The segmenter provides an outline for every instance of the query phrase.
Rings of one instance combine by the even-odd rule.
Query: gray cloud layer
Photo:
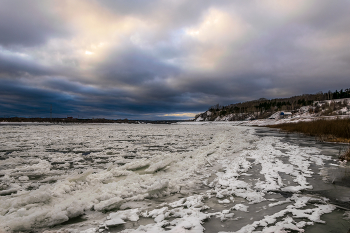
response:
[[[259,98],[285,97],[299,94],[347,88],[350,71],[350,30],[350,1],[340,0],[335,1],[315,0],[279,1],[275,0],[253,1],[142,1],[43,1],[2,0],[0,11],[0,115],[38,116],[47,117],[52,103],[56,116],[74,115],[74,116],[142,119],[161,118],[183,113],[197,113],[216,103],[227,104]]]

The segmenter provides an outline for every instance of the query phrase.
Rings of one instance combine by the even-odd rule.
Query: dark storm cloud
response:
[[[47,75],[54,74],[54,71],[48,67],[39,64],[35,61],[29,57],[23,54],[18,54],[7,51],[2,50],[0,46],[0,79],[5,78],[11,77],[18,78],[25,74],[38,75]]]
[[[91,86],[84,85],[80,83],[76,82],[73,82],[68,80],[63,77],[52,77],[44,79],[40,82],[45,89],[49,89],[54,91],[61,92],[69,93],[73,95],[92,95],[96,96],[105,94],[103,90],[95,88]]]
[[[50,1],[43,1],[35,0],[31,1],[21,0],[2,0],[0,4],[0,45],[7,46],[36,46],[45,43],[50,38],[61,37],[69,35],[71,32],[69,27],[65,28],[62,23],[62,21],[57,15],[54,9],[50,7]]]
[[[0,98],[2,101],[0,105],[0,116],[24,116],[49,117],[50,106],[52,105],[53,113],[53,117],[66,117],[67,115],[77,117],[106,117],[116,119],[122,118],[145,119],[159,119],[158,114],[164,114],[168,112],[191,111],[198,111],[207,105],[182,105],[178,95],[172,100],[168,98],[158,99],[155,101],[150,100],[151,97],[140,100],[140,96],[134,93],[130,93],[116,89],[98,89],[78,83],[72,83],[61,78],[54,78],[41,82],[42,87],[38,87],[28,86],[27,81],[22,79],[20,82],[12,80],[3,80],[0,89]]]
[[[25,83],[20,82],[12,80],[2,80],[0,87],[0,100],[1,98],[0,107],[1,117],[5,115],[16,116],[22,116],[49,117],[48,113],[49,113],[50,104],[58,106],[63,110],[62,113],[66,113],[68,105],[73,98],[72,96],[59,92],[55,92],[29,86]]]
[[[179,81],[176,85],[177,90],[182,91],[180,92],[196,93],[196,95],[191,96],[191,99],[205,100],[208,107],[217,103],[224,104],[229,104],[239,102],[247,101],[252,99],[261,97],[266,96],[265,90],[271,88],[271,83],[274,78],[268,75],[259,74],[255,73],[248,73],[243,75],[227,76],[226,77],[220,76],[216,76],[214,79],[213,76],[202,75],[198,77],[190,79],[184,79]]]
[[[131,118],[136,119],[156,118],[166,114],[204,111],[213,104],[227,104],[265,97],[273,98],[347,88],[350,71],[350,43],[350,18],[348,12],[350,1],[309,0],[283,1],[274,0],[258,1],[161,1],[103,1],[35,1],[5,0],[0,5],[0,112],[20,115],[46,114],[51,103],[55,114],[63,116],[73,114],[88,117]]]
[[[149,84],[147,83],[156,84],[158,79],[160,81],[168,77],[177,75],[180,72],[178,68],[163,62],[157,57],[132,46],[126,46],[128,47],[118,50],[118,49],[110,51],[108,56],[100,63],[96,65],[95,74],[99,76],[98,82],[116,83],[139,86]]]

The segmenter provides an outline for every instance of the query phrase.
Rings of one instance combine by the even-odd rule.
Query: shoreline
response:
[[[301,133],[305,135],[315,137],[316,140],[329,142],[350,144],[350,119],[316,119],[312,121],[297,122],[295,123],[291,122],[272,125],[267,125],[266,127],[279,129],[285,132],[297,133]]]

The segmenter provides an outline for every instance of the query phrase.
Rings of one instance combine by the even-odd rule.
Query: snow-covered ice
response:
[[[209,124],[137,125],[110,124],[68,125],[1,125],[0,140],[0,232],[28,231],[35,230],[39,232],[107,232],[111,230],[127,233],[146,232],[205,232],[204,223],[216,219],[223,221],[238,221],[248,215],[253,216],[262,205],[271,214],[263,216],[258,215],[242,228],[223,232],[254,232],[261,228],[263,232],[274,232],[292,230],[302,232],[305,227],[317,223],[323,223],[322,215],[333,211],[335,207],[324,198],[303,194],[302,190],[313,190],[309,181],[315,174],[311,167],[322,169],[326,161],[331,161],[330,156],[322,155],[320,150],[314,147],[304,147],[281,141],[280,138],[270,136],[262,137],[256,136],[254,128],[229,124]],[[75,219],[80,219],[79,223],[63,224]]]

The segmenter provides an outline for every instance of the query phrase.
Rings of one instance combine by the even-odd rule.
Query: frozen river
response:
[[[80,232],[91,233],[100,232],[149,233],[166,232],[172,233],[193,232],[304,232],[346,232],[350,227],[350,212],[345,211],[349,208],[350,195],[348,166],[337,161],[340,145],[319,143],[311,138],[291,134],[286,135],[270,129],[239,126],[224,124],[131,125],[125,124],[6,125],[0,125],[0,232]]]

